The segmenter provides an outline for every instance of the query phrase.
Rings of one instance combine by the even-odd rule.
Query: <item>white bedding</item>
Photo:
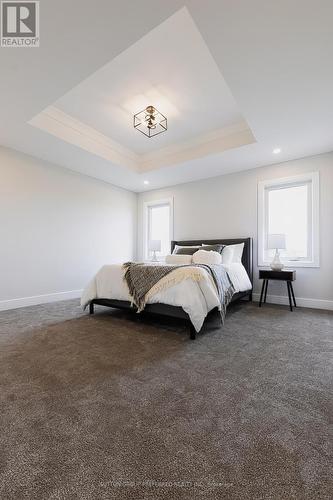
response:
[[[191,279],[187,279],[162,291],[157,293],[148,300],[148,303],[162,303],[174,306],[182,307],[189,317],[196,330],[200,330],[209,311],[216,307],[220,308],[220,303],[215,285],[209,273],[204,271],[204,279],[197,281]],[[84,290],[81,300],[81,306],[86,307],[91,300],[99,298],[131,301],[126,283],[123,279],[124,272],[121,264],[104,265]],[[250,290],[252,286],[243,264],[231,264],[226,269],[236,292]]]

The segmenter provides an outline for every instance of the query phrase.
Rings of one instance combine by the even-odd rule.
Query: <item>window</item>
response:
[[[261,182],[258,186],[258,265],[263,266],[268,265],[273,258],[274,250],[267,249],[268,234],[284,234],[286,239],[286,249],[280,250],[280,257],[284,264],[295,267],[319,267],[319,172],[294,177]]]
[[[144,213],[145,227],[144,250],[145,258],[150,259],[152,256],[152,251],[149,251],[149,242],[152,240],[161,240],[161,252],[157,252],[157,258],[161,259],[170,253],[171,245],[171,240],[173,237],[173,203],[171,198],[166,200],[162,200],[145,203],[144,207],[145,215]]]

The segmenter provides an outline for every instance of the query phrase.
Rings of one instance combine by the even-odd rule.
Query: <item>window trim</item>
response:
[[[169,197],[171,198],[166,198],[148,201],[143,203],[143,220],[144,224],[143,231],[143,257],[145,261],[149,259],[148,245],[149,223],[149,210],[151,207],[155,207],[168,204],[170,207],[169,230],[170,238],[170,245],[173,238],[174,224],[174,218],[173,197]],[[159,255],[157,260],[164,260],[165,255]]]
[[[267,188],[274,187],[287,187],[310,182],[312,187],[311,192],[312,196],[311,200],[312,220],[312,260],[293,260],[283,261],[284,265],[288,267],[311,267],[313,268],[320,267],[320,261],[319,240],[320,236],[319,197],[319,172],[310,172],[303,174],[258,182],[258,266],[263,267],[269,267],[269,263],[265,258],[265,236],[267,212],[266,209],[266,198]]]

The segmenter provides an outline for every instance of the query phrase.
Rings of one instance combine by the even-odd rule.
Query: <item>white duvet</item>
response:
[[[208,272],[204,271],[203,279],[199,281],[195,281],[191,279],[186,279],[177,284],[163,290],[150,297],[147,303],[162,303],[174,306],[182,307],[189,317],[196,330],[199,332],[208,313],[216,307],[220,308],[220,304],[217,290],[212,278]],[[84,290],[81,300],[81,305],[85,308],[91,300],[99,298],[130,301],[131,300],[127,285],[123,278],[124,271],[121,264],[104,265]],[[249,278],[243,265],[235,262],[226,268],[227,272],[236,292],[251,290],[252,286]]]

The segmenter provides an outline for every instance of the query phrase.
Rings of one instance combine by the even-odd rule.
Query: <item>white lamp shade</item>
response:
[[[286,239],[285,234],[269,234],[268,237],[268,249],[286,249]]]
[[[161,250],[161,240],[150,240],[149,243],[149,251],[153,251],[160,252]]]

